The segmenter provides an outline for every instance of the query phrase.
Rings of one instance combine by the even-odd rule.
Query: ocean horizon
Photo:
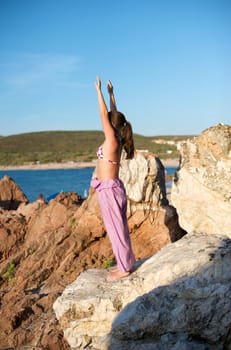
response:
[[[12,178],[21,189],[28,198],[29,202],[34,202],[37,198],[41,193],[47,201],[51,197],[56,195],[62,192],[75,192],[79,194],[82,198],[86,198],[89,193],[90,183],[95,167],[89,168],[60,169],[28,170],[0,170],[0,180],[6,175]],[[175,171],[177,167],[165,167],[166,171],[168,175],[172,175]],[[171,185],[169,181],[166,184],[167,188]]]

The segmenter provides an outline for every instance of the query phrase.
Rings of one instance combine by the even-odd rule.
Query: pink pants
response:
[[[92,179],[91,186],[96,190],[98,194],[98,198],[104,224],[110,239],[112,246],[113,252],[117,262],[117,266],[120,271],[130,271],[135,262],[135,258],[132,250],[130,236],[127,219],[126,213],[127,209],[127,201],[126,192],[123,184],[121,180],[117,179],[110,179],[101,181],[97,179]]]

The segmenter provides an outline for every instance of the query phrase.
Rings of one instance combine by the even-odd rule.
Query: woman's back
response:
[[[96,171],[97,175],[97,178],[101,180],[110,179],[114,179],[118,178],[119,174],[120,163],[121,153],[122,147],[120,142],[115,137],[114,140],[105,140],[103,144],[99,147],[97,153],[98,159]]]

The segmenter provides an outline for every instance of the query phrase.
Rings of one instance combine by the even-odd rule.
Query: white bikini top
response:
[[[116,161],[113,161],[104,157],[103,150],[103,145],[100,145],[96,153],[98,158],[99,159],[104,160],[110,163],[116,165],[120,163]]]

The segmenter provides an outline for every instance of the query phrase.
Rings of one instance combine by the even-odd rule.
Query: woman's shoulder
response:
[[[121,144],[117,137],[114,136],[114,137],[109,138],[105,138],[105,140],[103,144],[103,148],[105,149],[105,148],[115,151],[119,148]]]

